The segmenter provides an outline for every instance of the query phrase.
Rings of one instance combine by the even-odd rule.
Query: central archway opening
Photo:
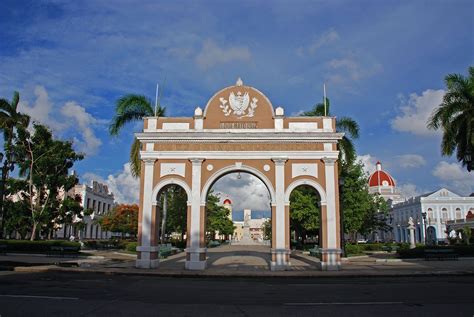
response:
[[[237,170],[225,174],[216,179],[209,188],[206,201],[206,224],[205,229],[208,260],[208,268],[245,270],[268,269],[271,261],[270,249],[271,245],[271,196],[269,190],[261,179],[248,171]]]

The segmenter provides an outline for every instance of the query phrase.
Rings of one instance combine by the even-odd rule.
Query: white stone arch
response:
[[[321,205],[326,205],[327,203],[327,198],[326,193],[324,189],[320,184],[313,180],[307,179],[300,179],[291,183],[287,188],[285,194],[285,205],[289,205],[290,203],[290,197],[291,193],[295,188],[299,186],[304,185],[310,186],[317,190],[320,196],[321,200]]]
[[[183,180],[178,178],[168,178],[159,182],[154,188],[152,194],[152,203],[154,206],[157,202],[157,196],[161,189],[168,185],[178,185],[184,189],[187,195],[187,204],[190,205],[191,203],[191,190],[187,183]]]
[[[221,169],[217,171],[212,175],[209,178],[206,182],[201,193],[201,205],[206,205],[207,196],[208,192],[214,183],[221,177],[227,174],[234,172],[247,172],[260,179],[265,185],[269,191],[271,200],[271,204],[275,204],[276,200],[275,199],[275,192],[273,186],[271,182],[262,172],[255,168],[249,166],[243,165],[241,166],[231,165]]]

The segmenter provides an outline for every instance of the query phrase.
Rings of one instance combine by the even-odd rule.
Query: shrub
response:
[[[363,254],[363,250],[362,245],[356,244],[346,244],[345,247],[346,255],[349,256],[354,255],[358,255]]]
[[[139,243],[135,242],[128,242],[125,246],[125,250],[131,252],[136,252],[137,244]]]
[[[0,245],[6,245],[6,252],[34,252],[45,253],[50,251],[52,246],[64,247],[68,247],[75,248],[69,252],[79,252],[81,247],[80,243],[61,240],[34,241],[24,240],[0,240]]]
[[[451,249],[460,256],[474,256],[474,246],[466,245],[454,245],[452,246],[418,246],[413,249],[409,249],[409,247],[402,247],[397,251],[400,257],[405,258],[421,258],[425,256],[425,249]]]

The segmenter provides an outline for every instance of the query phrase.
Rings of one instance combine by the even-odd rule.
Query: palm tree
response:
[[[111,122],[109,128],[109,133],[114,136],[118,135],[122,128],[128,123],[136,121],[141,121],[144,117],[153,116],[165,116],[165,108],[162,108],[158,103],[156,113],[150,100],[146,97],[142,95],[128,94],[118,99],[116,103],[116,113]],[[139,156],[140,148],[140,142],[135,138],[131,148],[130,154],[131,174],[136,177],[140,174],[140,160]]]
[[[12,147],[15,136],[15,132],[17,128],[24,128],[28,127],[30,118],[28,115],[18,112],[18,106],[20,98],[19,93],[15,90],[11,102],[3,98],[0,99],[0,129],[3,133],[4,139],[5,162],[1,169],[0,198],[0,213],[2,217],[2,221],[0,225],[0,238],[3,237],[3,230],[6,217],[6,213],[3,208],[4,195],[5,191],[5,184],[8,177],[8,174],[13,167],[13,163],[14,163]]]
[[[15,91],[12,98],[11,102],[3,98],[0,99],[0,130],[3,132],[5,144],[4,149],[6,153],[6,157],[10,159],[11,153],[11,148],[12,146],[16,128],[23,127],[27,127],[29,123],[30,118],[28,115],[18,112],[18,106],[20,98],[19,93]]]
[[[443,135],[441,145],[441,154],[447,156],[451,156],[456,150],[456,158],[470,172],[472,168],[472,156],[474,148],[474,68],[472,65],[469,69],[469,76],[465,77],[459,74],[450,74],[445,77],[445,82],[447,87],[447,91],[443,98],[443,102],[433,112],[427,123],[427,128],[435,130],[442,129]]]
[[[348,117],[342,117],[336,120],[336,130],[340,132],[344,132],[345,134],[342,139],[339,143],[340,157],[340,163],[342,158],[347,164],[351,165],[355,161],[356,157],[356,152],[354,144],[352,139],[357,139],[359,136],[359,126],[356,121]],[[326,111],[323,103],[319,103],[314,106],[312,110],[303,113],[302,116],[321,116],[330,115],[330,103],[328,98],[326,98]]]

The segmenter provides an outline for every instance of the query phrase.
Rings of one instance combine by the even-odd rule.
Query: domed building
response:
[[[382,169],[382,164],[379,162],[377,162],[376,167],[376,171],[371,174],[369,178],[369,192],[373,194],[378,194],[386,200],[391,205],[404,201],[396,187],[396,183],[392,176],[387,172]]]

